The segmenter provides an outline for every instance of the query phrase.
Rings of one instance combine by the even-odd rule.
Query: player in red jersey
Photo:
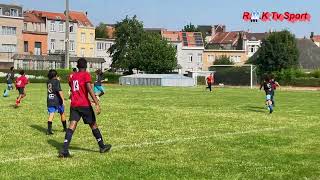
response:
[[[24,70],[21,70],[20,73],[21,76],[16,79],[16,83],[15,84],[17,91],[18,89],[19,95],[17,98],[16,103],[16,107],[18,107],[21,102],[21,101],[25,96],[26,98],[25,86],[26,88],[26,86],[29,82],[26,76],[25,77],[25,73]]]
[[[95,104],[97,115],[101,112],[99,103],[92,89],[91,82],[91,78],[90,74],[86,70],[87,66],[87,62],[84,58],[80,58],[77,62],[77,67],[79,71],[75,73],[70,77],[69,82],[71,89],[71,96],[70,119],[70,123],[69,127],[66,132],[63,148],[59,153],[59,157],[70,157],[69,149],[69,145],[71,141],[74,132],[77,126],[78,121],[82,118],[85,124],[88,124],[92,130],[92,132],[98,143],[100,149],[100,153],[108,152],[111,148],[111,144],[104,144],[103,138],[97,125],[96,120],[95,114],[91,105],[88,95],[89,93]]]

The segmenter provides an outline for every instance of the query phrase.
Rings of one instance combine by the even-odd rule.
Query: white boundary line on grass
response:
[[[171,139],[166,140],[154,141],[138,143],[123,145],[114,146],[111,151],[127,148],[141,148],[147,146],[152,146],[162,144],[162,145],[175,143],[188,141],[195,140],[200,140],[207,139],[215,137],[224,137],[238,135],[254,133],[262,132],[275,131],[279,131],[283,129],[287,129],[284,127],[281,127],[277,128],[269,128],[252,130],[235,132],[219,133],[215,133],[211,135],[203,136],[197,136],[181,138]],[[41,158],[44,158],[57,157],[57,153],[51,153],[49,154],[44,154],[36,156],[27,157],[15,158],[1,159],[0,162],[2,164],[13,162],[22,161],[33,160]],[[71,150],[72,152],[76,152],[76,154],[89,154],[89,152],[87,152],[80,150]]]

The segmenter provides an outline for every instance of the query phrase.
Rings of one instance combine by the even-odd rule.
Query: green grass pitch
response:
[[[240,88],[223,88],[215,89],[213,93],[206,92],[203,87],[189,88],[139,87],[111,86],[107,87],[107,93],[102,99],[102,113],[97,119],[105,141],[112,144],[113,148],[111,152],[104,154],[99,153],[97,144],[89,127],[80,122],[71,142],[71,153],[73,157],[69,159],[57,159],[57,153],[61,146],[64,138],[60,121],[57,114],[53,123],[54,136],[45,136],[47,118],[46,101],[46,88],[44,84],[32,84],[27,87],[27,96],[23,101],[20,108],[13,109],[17,91],[11,91],[8,98],[0,97],[0,179],[181,179],[320,179],[320,96],[318,91],[276,91],[276,107],[274,113],[270,115],[264,105],[264,95],[263,91]],[[68,88],[64,83],[63,88],[66,96]],[[69,103],[67,103],[67,116],[69,116]],[[0,84],[2,90],[6,84]]]

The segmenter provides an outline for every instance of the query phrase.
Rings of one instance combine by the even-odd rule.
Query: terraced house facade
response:
[[[0,62],[3,64],[7,63],[12,62],[12,56],[17,53],[22,53],[23,51],[23,46],[22,42],[23,36],[22,37],[23,21],[23,15],[22,8],[21,6],[13,5],[0,4]]]

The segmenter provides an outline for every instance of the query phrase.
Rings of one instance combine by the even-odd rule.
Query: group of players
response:
[[[73,73],[70,75],[68,80],[70,88],[70,119],[68,129],[67,126],[65,112],[65,101],[57,71],[53,69],[48,71],[47,92],[47,105],[49,117],[48,122],[47,134],[52,136],[52,122],[54,117],[54,113],[59,113],[61,117],[61,121],[65,132],[64,145],[59,153],[59,157],[70,157],[69,148],[70,143],[77,126],[78,121],[82,118],[85,124],[89,125],[92,131],[93,135],[96,139],[101,153],[107,152],[113,147],[109,144],[105,144],[101,133],[96,122],[96,117],[92,106],[95,106],[96,112],[99,115],[101,111],[99,101],[100,97],[105,93],[102,85],[103,79],[103,74],[101,70],[96,70],[96,80],[94,83],[94,89],[92,86],[91,76],[87,71],[87,60],[81,57],[77,62],[77,69],[73,69]],[[23,70],[21,70],[20,75],[15,81],[15,85],[20,95],[17,97],[15,106],[18,107],[22,100],[26,95],[25,87],[29,82]],[[7,79],[7,88],[4,93],[4,96],[8,96],[9,91],[13,89],[14,75],[14,68],[12,67],[6,77]],[[90,94],[92,101],[88,98]]]

